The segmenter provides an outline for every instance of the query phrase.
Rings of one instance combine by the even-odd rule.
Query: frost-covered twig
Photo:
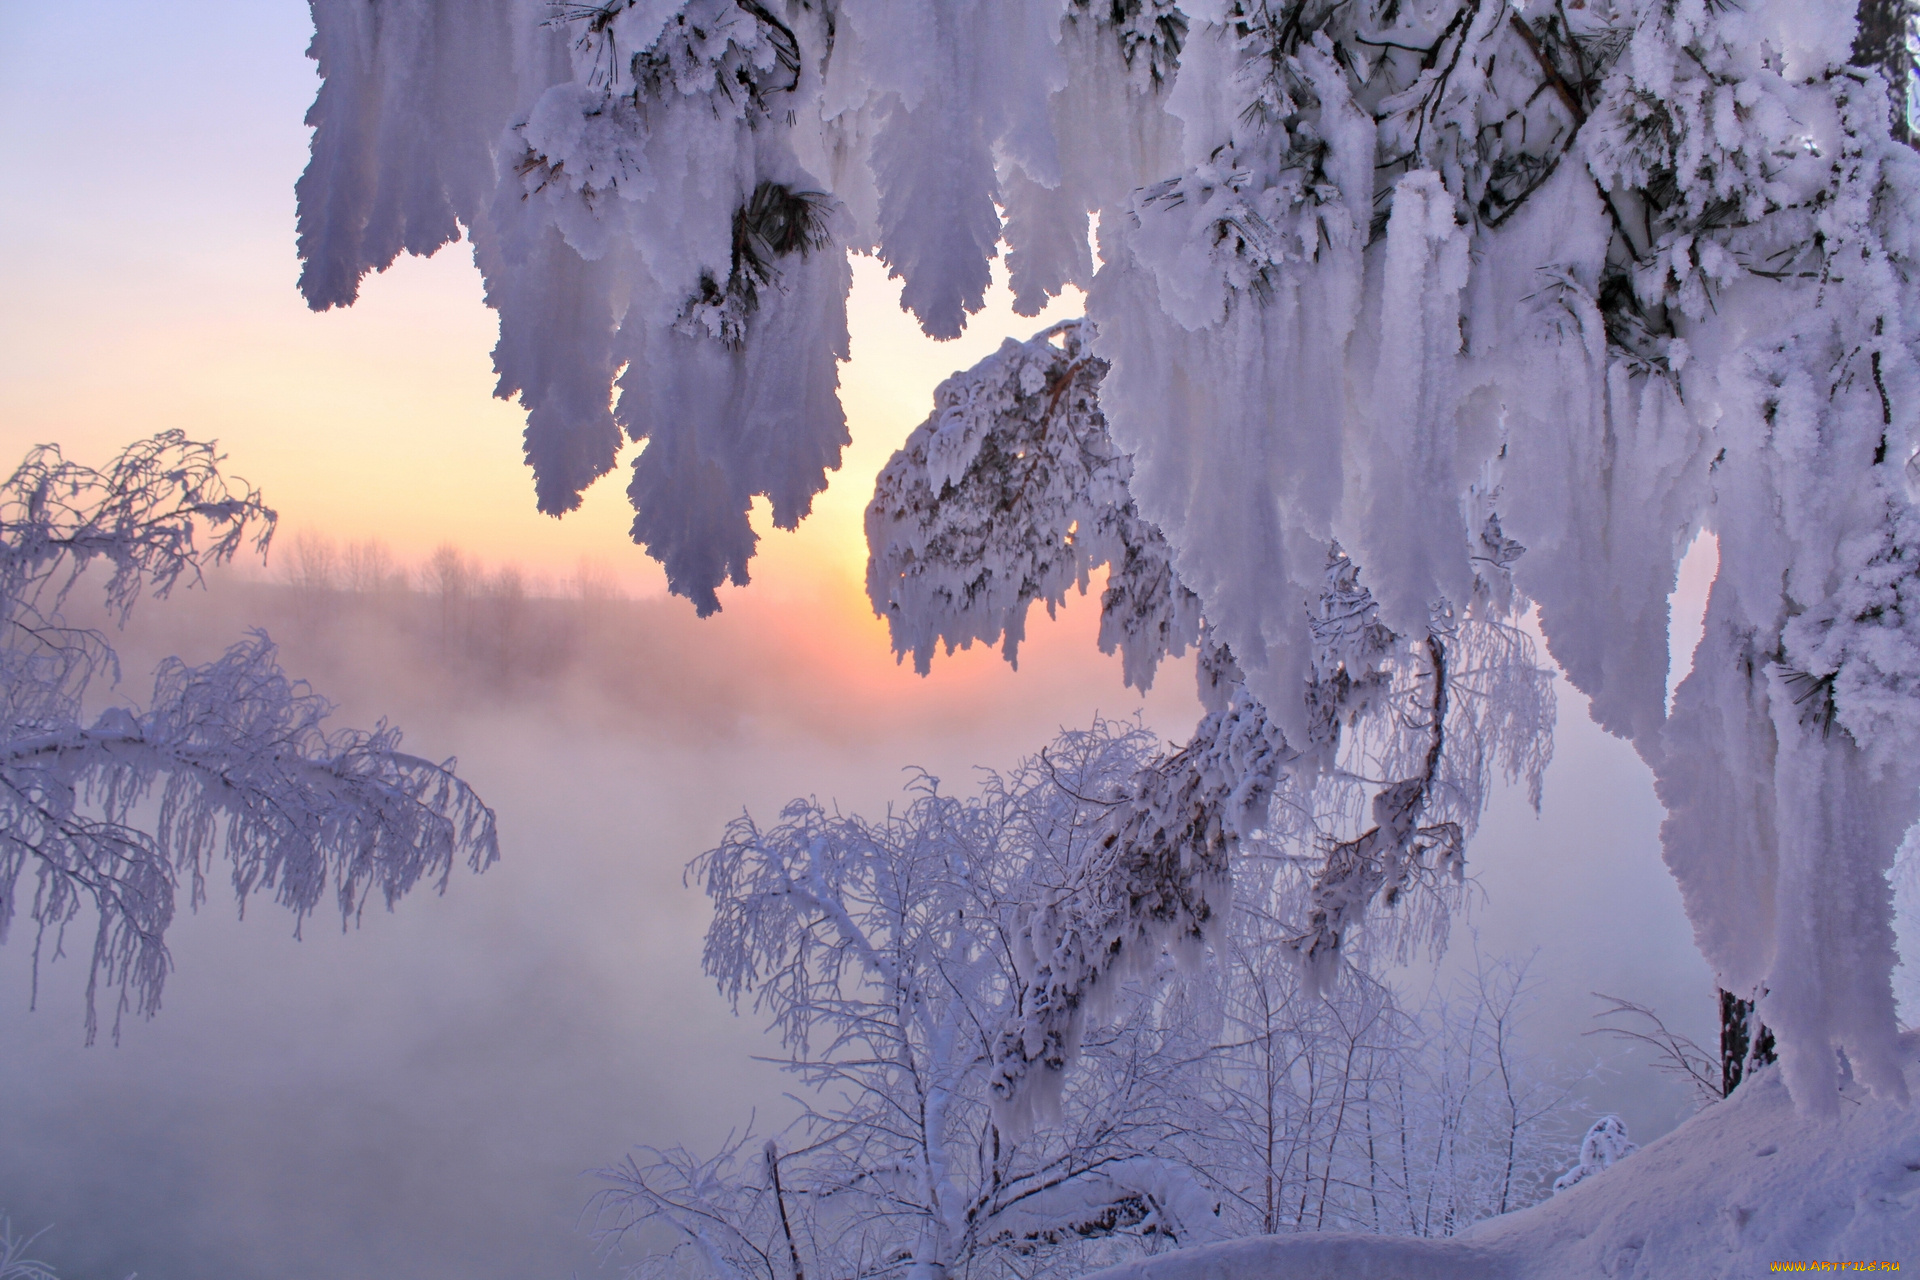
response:
[[[1654,1010],[1635,1002],[1595,992],[1594,997],[1607,1002],[1608,1007],[1593,1016],[1598,1020],[1621,1018],[1626,1022],[1597,1026],[1582,1035],[1605,1035],[1645,1046],[1653,1051],[1652,1065],[1656,1070],[1685,1082],[1690,1088],[1697,1106],[1718,1101],[1725,1093],[1721,1068],[1717,1058],[1689,1038],[1668,1028]]]
[[[9,1217],[0,1214],[0,1280],[58,1280],[57,1273],[50,1265],[28,1256],[28,1250],[46,1233],[48,1227],[28,1236],[15,1235]]]

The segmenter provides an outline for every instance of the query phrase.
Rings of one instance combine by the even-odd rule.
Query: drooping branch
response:
[[[869,595],[876,614],[887,619],[895,652],[925,674],[936,649],[999,641],[1007,660],[1015,661],[1030,606],[1038,601],[1053,612],[1075,587],[1084,592],[1094,571],[1106,570],[1099,643],[1103,652],[1121,651],[1126,683],[1147,689],[1162,658],[1180,655],[1200,637],[1199,601],[1175,578],[1167,544],[1157,528],[1139,515],[1127,488],[1133,464],[1108,435],[1096,393],[1107,366],[1090,353],[1091,335],[1083,321],[1054,325],[1024,343],[1007,343],[994,356],[944,382],[936,392],[936,409],[883,468],[866,514]]]
[[[86,995],[86,1037],[96,1035],[101,986],[117,989],[115,1032],[125,1011],[157,1012],[171,962],[165,939],[181,900],[198,907],[214,862],[227,862],[238,903],[267,891],[303,922],[331,889],[345,925],[377,894],[389,906],[423,881],[444,889],[456,860],[482,871],[499,853],[493,813],[453,771],[453,762],[436,763],[400,751],[400,732],[383,723],[370,732],[323,729],[333,706],[279,668],[277,649],[261,631],[201,667],[170,658],[161,665],[145,705],[112,704],[87,723],[85,700],[96,677],[119,679],[118,659],[104,632],[66,624],[59,610],[93,562],[110,564],[105,603],[123,624],[140,596],[200,582],[205,568],[227,562],[247,539],[264,551],[275,517],[254,489],[228,489],[214,447],[169,432],[132,446],[102,472],[67,461],[53,445],[35,450],[0,490],[0,903],[0,943],[21,907],[21,886],[30,880],[36,988],[41,959],[60,955],[66,929],[90,910],[95,921]]]
[[[57,445],[36,446],[0,487],[0,597],[12,622],[24,606],[42,616],[55,612],[83,575],[99,560],[112,567],[105,589],[108,608],[124,621],[143,592],[163,597],[183,580],[197,586],[207,568],[227,563],[248,543],[257,554],[266,554],[278,517],[251,485],[232,489],[218,467],[224,459],[214,444],[189,441],[181,430],[170,430],[128,447],[102,471],[68,460]],[[203,532],[213,540],[201,547]]]
[[[1151,965],[1164,947],[1193,949],[1207,940],[1230,899],[1232,853],[1241,838],[1263,824],[1278,776],[1297,756],[1258,703],[1243,695],[1203,720],[1185,749],[1141,769],[1102,812],[1103,834],[1068,870],[1068,877],[1049,898],[1032,905],[1019,936],[1021,985],[1009,1015],[994,1042],[993,1096],[1004,1123],[1017,1131],[1056,1103],[1088,1016],[1126,975]]]
[[[1447,747],[1449,685],[1446,644],[1438,634],[1428,634],[1426,645],[1431,693],[1427,713],[1428,744],[1418,774],[1383,785],[1370,802],[1374,824],[1350,840],[1339,841],[1328,850],[1322,871],[1315,877],[1306,929],[1288,942],[1322,988],[1336,978],[1346,936],[1377,899],[1381,906],[1393,908],[1411,880],[1425,875],[1458,881],[1464,876],[1464,834],[1458,821],[1422,822],[1438,782]]]

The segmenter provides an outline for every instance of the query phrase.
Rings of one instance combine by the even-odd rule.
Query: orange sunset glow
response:
[[[0,319],[7,402],[0,446],[13,455],[50,440],[81,460],[102,460],[130,439],[171,427],[222,444],[231,471],[260,486],[283,519],[269,574],[282,572],[299,537],[384,541],[401,564],[417,564],[447,543],[491,568],[513,565],[535,582],[565,582],[585,564],[611,574],[630,597],[665,594],[660,568],[627,538],[626,462],[592,487],[579,510],[559,520],[538,514],[520,451],[523,411],[495,397],[489,354],[497,329],[464,243],[426,259],[406,258],[367,280],[356,306],[315,315],[295,293],[290,190],[299,159],[281,136],[270,155],[287,170],[279,193],[264,176],[248,183],[255,208],[210,189],[193,213],[105,226],[51,218],[35,231],[46,251],[25,261]],[[852,443],[810,516],[795,533],[772,529],[761,501],[754,523],[761,536],[749,588],[722,587],[723,616],[707,624],[718,633],[748,624],[789,634],[795,662],[833,670],[864,698],[890,689],[911,699],[931,695],[887,653],[886,631],[865,600],[863,511],[877,470],[929,408],[937,382],[999,346],[1080,311],[1073,290],[1035,318],[1015,316],[999,265],[987,307],[955,342],[933,342],[898,305],[898,285],[875,259],[855,256],[850,315],[852,360],[840,372]],[[1069,606],[1062,636],[1036,612],[1023,666],[1057,662],[1105,683],[1114,710],[1135,705],[1113,662],[1090,660],[1095,610]],[[973,651],[936,664],[954,691],[1013,676],[995,653]],[[74,263],[83,262],[86,288],[73,288]]]

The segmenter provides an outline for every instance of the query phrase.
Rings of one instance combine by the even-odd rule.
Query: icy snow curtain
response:
[[[704,613],[722,580],[746,581],[751,497],[766,494],[782,527],[802,519],[848,438],[837,396],[850,250],[879,254],[929,334],[951,337],[979,307],[999,245],[1025,310],[1070,283],[1088,288],[1112,440],[1132,457],[1131,498],[1170,546],[1173,570],[1289,739],[1304,742],[1313,607],[1335,542],[1359,565],[1387,628],[1420,635],[1437,603],[1472,601],[1490,515],[1505,532],[1515,589],[1539,607],[1551,650],[1607,728],[1630,738],[1654,767],[1669,814],[1663,838],[1703,949],[1729,990],[1757,993],[1801,1105],[1830,1110],[1841,1062],[1882,1093],[1898,1094],[1887,871],[1920,784],[1920,517],[1914,501],[1919,165],[1893,135],[1880,40],[1856,41],[1854,5],[1803,0],[1591,0],[1581,7],[1493,0],[746,0],[313,0],[321,74],[312,162],[299,187],[303,290],[315,308],[350,304],[365,273],[469,235],[500,322],[499,394],[521,397],[540,508],[562,514],[633,439],[634,534]],[[1703,530],[1721,547],[1706,636],[1669,717],[1665,703],[1667,605],[1679,554]],[[1098,273],[1085,233],[1099,214]]]

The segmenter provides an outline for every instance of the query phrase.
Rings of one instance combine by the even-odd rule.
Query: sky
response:
[[[277,574],[296,535],[383,540],[412,563],[442,544],[555,581],[595,564],[631,595],[627,636],[538,690],[488,689],[448,676],[398,634],[352,622],[289,618],[269,594],[234,580],[148,610],[126,646],[133,673],[169,651],[203,659],[255,621],[273,623],[292,667],[340,702],[344,723],[394,717],[423,755],[452,756],[502,814],[502,865],[342,934],[320,919],[300,939],[268,908],[239,921],[218,898],[173,934],[178,967],[159,1018],[83,1048],[75,966],[50,966],[30,1013],[28,953],[19,932],[0,950],[0,1211],[28,1230],[51,1227],[41,1251],[79,1277],[561,1276],[595,1269],[577,1220],[594,1168],[639,1142],[711,1144],[755,1111],[778,1115],[781,1086],[751,1019],[734,1019],[697,970],[705,906],[681,870],[743,808],[763,816],[802,793],[871,813],[896,796],[909,763],[963,786],[973,765],[1004,766],[1096,713],[1139,716],[1169,739],[1183,738],[1197,714],[1189,664],[1171,663],[1148,699],[1121,688],[1117,661],[1097,654],[1092,600],[1034,624],[1017,673],[984,650],[939,660],[926,680],[895,664],[863,596],[860,516],[875,473],[949,373],[1073,310],[1070,298],[1037,320],[1012,316],[1004,289],[955,343],[920,338],[879,266],[857,260],[845,394],[854,445],[799,533],[766,532],[751,587],[722,589],[723,614],[698,623],[624,534],[629,515],[618,472],[562,522],[535,513],[516,407],[490,398],[493,321],[462,245],[371,279],[354,309],[315,316],[294,292],[293,184],[305,159],[309,18],[292,0],[103,1],[78,11],[0,0],[0,263],[0,458],[52,440],[86,460],[168,426],[222,442],[230,471],[259,484],[284,518]],[[1489,954],[1538,954],[1537,1045],[1581,1065],[1605,1047],[1586,1037],[1597,989],[1655,1005],[1689,1035],[1711,1038],[1711,987],[1657,852],[1658,803],[1632,750],[1596,730],[1562,683],[1561,732],[1541,814],[1502,792],[1470,856],[1481,891],[1465,933]],[[1589,1105],[1621,1109],[1642,1139],[1675,1123],[1680,1097],[1625,1059],[1588,1082]],[[1676,602],[1678,652],[1690,652],[1713,555],[1705,545],[1689,561]]]
[[[295,292],[293,185],[305,163],[308,131],[300,124],[318,82],[304,51],[312,32],[305,5],[278,0],[246,5],[191,0],[164,8],[109,2],[81,40],[69,14],[5,0],[0,92],[14,123],[3,145],[21,177],[0,191],[0,226],[10,263],[0,292],[0,380],[4,380],[8,439],[57,439],[77,454],[108,452],[135,434],[176,427],[226,445],[234,471],[266,489],[293,531],[315,529],[385,539],[403,559],[421,559],[441,542],[561,578],[584,558],[601,563],[636,593],[664,590],[658,567],[627,541],[623,467],[590,490],[582,510],[560,521],[536,513],[520,451],[521,410],[491,397],[495,322],[463,244],[370,278],[356,307],[314,315]],[[852,325],[855,360],[843,377],[843,398],[856,435],[842,474],[870,478],[925,407],[933,384],[995,349],[1003,338],[1076,313],[1070,302],[1032,321],[1012,316],[1004,290],[965,337],[942,346],[922,339],[874,260],[860,259]],[[855,581],[864,566],[860,484],[840,484],[823,500],[803,536],[773,539],[755,570],[776,581],[821,572]]]

